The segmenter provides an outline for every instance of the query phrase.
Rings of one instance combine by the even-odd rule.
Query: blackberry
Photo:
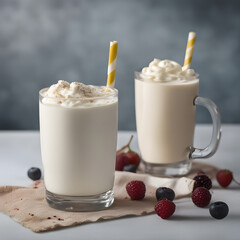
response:
[[[200,187],[204,187],[209,190],[210,189],[212,188],[212,182],[210,178],[206,175],[202,174],[203,175],[198,175],[193,178],[193,180],[195,180],[194,186],[193,188],[193,192],[196,188]]]

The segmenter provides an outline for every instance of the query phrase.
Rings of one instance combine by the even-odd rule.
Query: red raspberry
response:
[[[156,205],[155,206],[155,211],[159,217],[160,216],[162,219],[166,219],[173,215],[173,214],[175,211],[176,206],[175,205],[172,201],[165,199],[158,201]]]
[[[136,181],[132,181],[127,184],[126,187],[127,192],[131,198],[131,200],[139,200],[144,198],[145,196],[146,189],[145,184],[141,181],[140,181],[134,180]]]
[[[212,185],[212,181],[211,180],[207,175],[201,174],[202,175],[198,175],[193,178],[193,180],[195,180],[194,186],[193,190],[194,190],[199,187],[204,187],[208,189],[208,190],[211,189]]]
[[[192,194],[192,200],[195,205],[199,207],[203,207],[207,206],[210,202],[211,198],[211,194],[210,194],[209,190],[203,187],[199,187],[195,189]]]
[[[233,178],[232,172],[228,170],[224,169],[226,170],[219,170],[216,175],[216,178],[218,182],[222,187],[226,187],[232,182]]]

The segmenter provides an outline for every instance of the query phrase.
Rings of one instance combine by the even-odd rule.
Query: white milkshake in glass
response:
[[[135,80],[135,103],[137,130],[139,146],[143,162],[145,163],[146,168],[146,172],[156,175],[183,175],[189,172],[191,165],[191,154],[196,150],[193,147],[194,131],[196,119],[196,105],[201,105],[207,108],[212,116],[215,127],[216,125],[214,121],[217,115],[213,110],[215,105],[211,100],[198,97],[199,80],[197,75],[193,69],[189,69],[183,70],[180,64],[173,61],[167,60],[154,59],[147,67],[143,68],[140,73],[136,73]],[[211,151],[207,154],[203,154],[196,157],[208,157],[215,151],[217,146],[213,144],[216,139],[214,137],[212,142]]]
[[[118,102],[117,90],[99,86],[85,85],[78,82],[74,82],[70,84],[65,81],[61,80],[49,88],[40,90],[40,121],[41,149],[44,172],[44,180],[46,188],[46,197],[50,206],[64,210],[75,211],[90,211],[99,210],[109,206],[113,203],[113,189],[115,165],[117,136]]]

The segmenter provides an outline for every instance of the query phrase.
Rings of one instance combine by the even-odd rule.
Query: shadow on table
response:
[[[172,217],[167,220],[169,221],[173,221],[177,220],[186,221],[205,221],[210,219],[209,216],[194,216],[178,215],[172,215],[174,216],[170,216]]]
[[[230,190],[237,191],[238,190],[239,191],[240,190],[240,186],[236,184],[229,186],[225,188],[222,187],[218,185],[219,186],[214,185],[212,189],[212,190],[216,190],[214,189],[219,190]]]
[[[179,215],[172,215],[174,216],[170,216],[172,217],[167,220],[170,221],[174,221],[178,220],[185,221],[207,221],[205,220],[212,221],[210,220],[215,221],[220,221],[216,219],[215,219],[209,215],[203,216],[195,216]],[[240,220],[240,215],[237,215],[232,214],[228,215],[225,219],[231,218],[231,220]]]
[[[234,220],[239,220],[240,222],[240,214],[236,215],[238,214],[231,214],[231,213],[225,218],[230,218]]]

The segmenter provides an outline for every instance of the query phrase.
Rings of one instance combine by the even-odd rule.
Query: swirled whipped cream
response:
[[[49,88],[41,90],[40,93],[43,97],[42,102],[45,104],[56,104],[61,105],[65,107],[76,107],[84,105],[85,106],[94,105],[103,105],[112,102],[112,100],[107,98],[113,96],[118,92],[114,89],[108,88],[104,86],[100,86],[86,85],[80,82],[74,82],[70,83],[63,80],[59,80],[57,84],[52,84]]]
[[[141,79],[145,81],[161,82],[166,83],[164,82],[169,83],[173,82],[173,83],[177,82],[181,83],[190,81],[194,80],[198,78],[198,76],[193,69],[191,69],[183,70],[181,65],[174,61],[168,60],[163,60],[157,59],[155,58],[149,65],[148,67],[144,67],[141,72],[140,75]]]

